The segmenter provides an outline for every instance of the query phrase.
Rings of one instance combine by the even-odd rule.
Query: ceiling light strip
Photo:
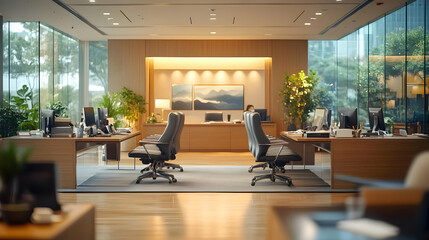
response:
[[[297,17],[293,22],[294,23],[298,20],[305,11],[304,9]]]
[[[130,23],[132,23],[132,22],[128,16],[121,10],[119,11],[122,13],[125,18],[127,18]]]
[[[348,13],[333,24],[329,26],[321,32],[320,31],[319,35],[322,35],[329,31],[330,29],[335,27],[337,26],[357,12],[372,2],[374,1],[372,0],[367,0],[359,5],[353,9]]]
[[[102,35],[107,35],[107,34],[99,29],[94,25],[91,23],[85,18],[78,13],[73,9],[68,6],[59,0],[52,0],[67,11],[69,12],[76,17]]]

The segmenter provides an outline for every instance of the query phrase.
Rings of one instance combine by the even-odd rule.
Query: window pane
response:
[[[395,12],[386,16],[386,91],[386,103],[383,110],[385,118],[391,118],[393,122],[400,123],[405,123],[405,91],[404,87],[405,65],[405,7]]]
[[[336,98],[337,72],[337,46],[336,41],[308,41],[308,69],[317,72],[320,79],[316,89],[321,89],[322,93],[320,95],[320,101],[317,107],[325,107],[332,110],[334,114],[336,111]]]
[[[5,103],[9,103],[9,43],[8,45],[9,37],[9,24],[10,23],[7,22],[3,23],[3,74],[3,100]]]
[[[358,121],[362,122],[366,125],[369,125],[368,118],[368,25],[358,30],[358,77],[357,82],[358,100]]]
[[[344,105],[349,108],[357,108],[357,88],[358,66],[359,61],[358,58],[358,31],[352,33],[347,36],[347,93],[347,103]]]
[[[422,126],[424,119],[424,13],[425,15],[424,8],[425,0],[418,0],[407,6],[407,72],[407,80],[406,78],[407,86],[407,119],[408,131],[409,133],[422,132]]]
[[[53,50],[54,52],[53,45],[53,32],[54,32],[52,28],[41,24],[40,31],[40,39],[41,37],[40,44],[40,100],[42,108],[46,108],[49,103],[53,101]]]
[[[384,95],[385,80],[384,75],[384,68],[385,58],[384,54],[385,50],[385,19],[383,18],[373,23],[369,24],[369,74],[368,78],[369,84],[369,107],[383,107],[385,98]]]
[[[59,101],[68,107],[69,115],[73,122],[76,122],[80,120],[79,98],[79,42],[59,32],[55,31],[54,34],[54,100]]]
[[[98,107],[98,103],[102,101],[102,96],[108,92],[108,41],[93,41],[89,43],[89,90],[88,94],[89,106]]]
[[[38,129],[39,110],[38,112],[39,100],[39,45],[38,22],[14,22],[10,24],[10,89],[11,103],[15,106],[24,111],[27,116],[28,121],[20,126],[23,130],[34,129]],[[19,100],[25,100],[22,102]]]

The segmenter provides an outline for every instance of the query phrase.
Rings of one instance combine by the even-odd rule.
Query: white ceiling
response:
[[[81,40],[130,39],[306,39],[310,40],[321,39],[337,39],[382,16],[404,5],[407,0],[383,0],[373,1],[338,25],[321,34],[326,29],[336,23],[366,0],[343,0],[339,3],[335,0],[217,0],[204,1],[178,0],[165,0],[161,3],[151,0],[147,1],[139,0],[96,0],[94,4],[86,0],[60,0],[68,7],[87,20],[106,35],[101,34],[56,3],[51,0],[0,0],[0,12],[4,17],[4,21],[41,21],[57,28]],[[210,13],[216,13],[216,21],[210,21]],[[316,16],[315,12],[321,12],[322,16]],[[103,15],[104,12],[109,12],[110,16]],[[304,26],[307,21],[312,26]],[[114,26],[114,21],[120,25]],[[313,16],[317,20],[310,20]],[[209,32],[216,32],[215,36]],[[109,16],[114,20],[108,20]]]

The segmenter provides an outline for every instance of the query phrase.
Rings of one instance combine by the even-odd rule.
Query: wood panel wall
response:
[[[270,86],[269,93],[267,105],[273,121],[277,123],[278,132],[286,128],[283,119],[283,111],[279,94],[281,88],[283,83],[283,75],[286,73],[297,73],[301,70],[307,71],[308,65],[307,53],[308,42],[305,40],[109,40],[109,91],[119,91],[124,85],[145,96],[149,100],[151,91],[146,89],[148,79],[145,70],[147,65],[145,61],[145,57],[272,57],[271,61]]]

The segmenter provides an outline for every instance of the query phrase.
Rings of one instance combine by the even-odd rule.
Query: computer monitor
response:
[[[357,108],[338,108],[338,114],[340,122],[340,128],[347,128],[351,129],[354,127],[356,130],[357,126]]]
[[[96,110],[98,110],[98,128],[104,131],[105,127],[108,126],[108,122],[107,118],[108,116],[108,112],[107,108],[100,108],[100,107]]]
[[[206,112],[205,115],[205,122],[209,122],[213,121],[218,122],[223,122],[223,113],[221,112]]]
[[[267,109],[255,109],[255,112],[259,113],[260,117],[261,117],[261,121],[267,121]]]
[[[88,128],[89,127],[96,125],[95,117],[94,112],[94,111],[93,107],[84,107],[83,110],[85,122],[85,124]]]
[[[382,108],[369,108],[369,117],[370,127],[373,133],[374,132],[378,130],[382,130],[385,131],[385,126],[383,113]]]
[[[326,123],[326,119],[327,109],[325,108],[316,108],[315,113],[314,111],[314,116],[312,124],[312,127],[314,127],[316,131],[322,130],[323,125],[327,124]]]
[[[52,131],[52,128],[55,127],[55,110],[43,109],[41,111],[41,128],[44,132],[46,135],[50,135]]]

